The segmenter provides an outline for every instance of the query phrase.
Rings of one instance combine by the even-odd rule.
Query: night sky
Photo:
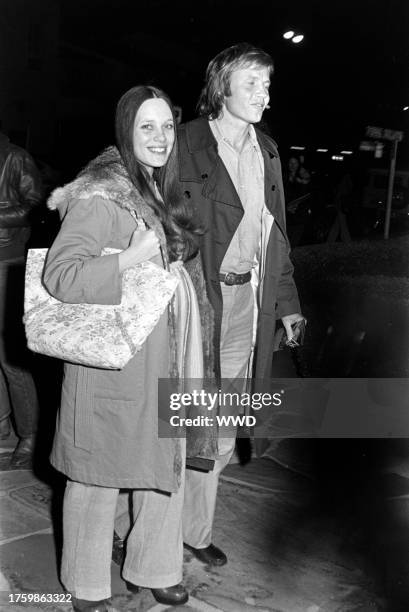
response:
[[[183,109],[183,120],[193,118],[207,63],[219,51],[236,42],[247,41],[261,47],[272,55],[276,67],[271,90],[271,110],[264,115],[272,134],[283,148],[295,144],[311,146],[356,147],[364,136],[366,125],[408,130],[409,112],[401,111],[409,102],[409,2],[405,0],[285,0],[202,0],[198,2],[182,0],[61,0],[61,41],[125,62],[135,69],[135,81],[126,84],[126,88],[140,82],[151,82],[164,88]],[[304,33],[306,39],[298,45],[285,41],[281,35],[289,28]],[[405,140],[401,145],[402,153],[408,148]]]

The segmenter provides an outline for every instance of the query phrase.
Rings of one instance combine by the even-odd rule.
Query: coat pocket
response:
[[[120,400],[108,398],[94,397],[94,419],[95,445],[100,447],[106,445],[106,438],[121,440],[128,439],[136,440],[142,429],[140,409],[137,402],[132,400]]]

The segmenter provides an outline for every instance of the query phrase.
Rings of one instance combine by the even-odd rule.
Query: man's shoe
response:
[[[11,430],[10,420],[9,417],[6,417],[0,421],[0,440],[6,440],[10,436]]]
[[[74,612],[120,612],[115,608],[113,607],[109,599],[105,599],[97,601],[85,600],[81,599],[77,599],[73,597],[72,600],[72,604]]]
[[[35,441],[35,436],[24,437],[26,438],[21,438],[16,447],[12,455],[10,462],[10,467],[14,468],[25,469],[30,469],[32,466],[32,461],[34,449]]]
[[[227,556],[217,547],[212,544],[205,548],[200,549],[196,548],[190,546],[185,544],[186,548],[192,552],[197,559],[205,564],[209,565],[218,566],[224,566],[227,562]]]
[[[189,599],[189,595],[182,583],[166,588],[152,588],[151,591],[156,601],[165,605],[170,605],[174,606],[181,605],[185,604]]]

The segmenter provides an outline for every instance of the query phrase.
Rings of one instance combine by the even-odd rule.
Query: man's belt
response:
[[[220,282],[222,282],[226,285],[241,285],[246,283],[251,280],[251,271],[243,274],[238,274],[231,272],[224,274],[219,273],[219,278]]]

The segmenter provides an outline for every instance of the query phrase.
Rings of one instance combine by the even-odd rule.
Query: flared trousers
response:
[[[102,487],[67,481],[63,511],[63,534],[64,540],[61,571],[61,579],[66,589],[76,598],[96,601],[111,597],[111,561],[114,525],[117,508],[119,489]],[[122,503],[130,504],[127,521],[132,517],[126,545],[126,552],[122,575],[124,579],[138,586],[152,588],[166,588],[182,581],[183,549],[181,519],[184,496],[184,470],[182,470],[182,481],[177,493],[170,494],[155,490],[132,489],[130,496],[124,496]],[[184,455],[184,441],[181,440]]]

